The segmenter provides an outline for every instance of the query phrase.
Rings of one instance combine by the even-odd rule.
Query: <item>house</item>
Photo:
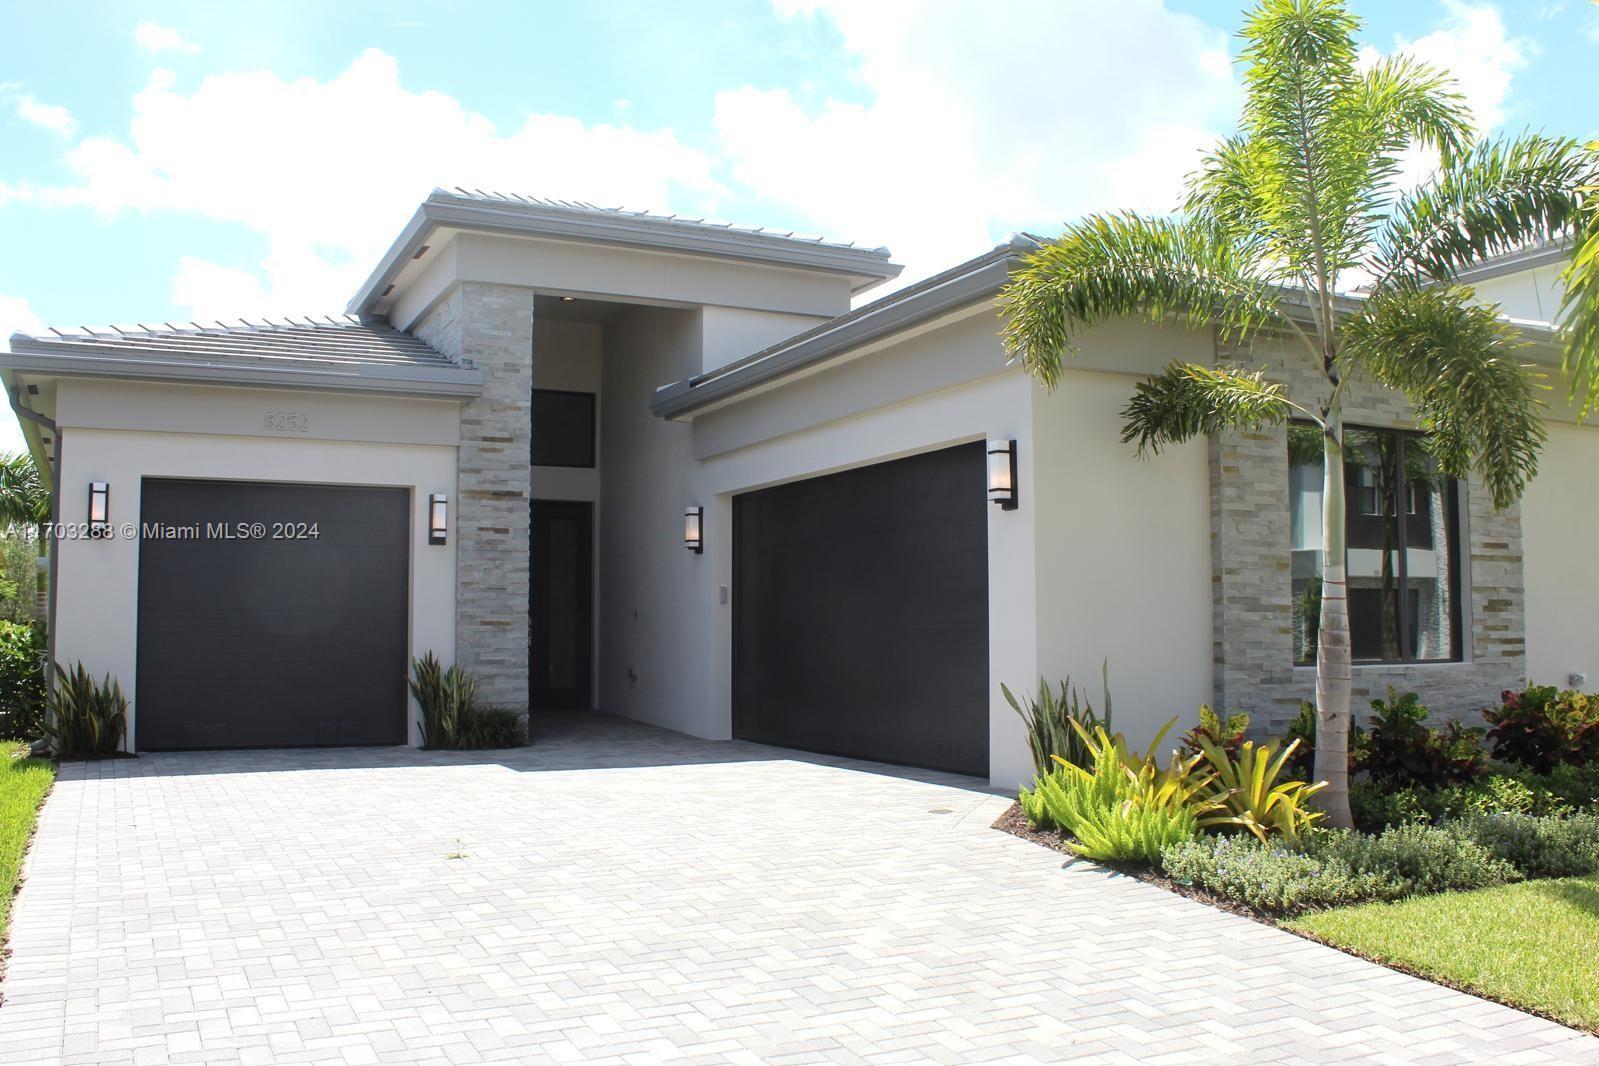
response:
[[[1070,673],[1097,703],[1101,662],[1108,662],[1117,724],[1136,741],[1205,702],[1253,712],[1262,732],[1278,730],[1312,692],[1320,470],[1292,450],[1293,429],[1195,441],[1141,462],[1120,439],[1120,410],[1138,379],[1173,360],[1250,359],[1290,382],[1305,371],[1293,350],[1266,339],[1241,352],[1206,331],[1122,321],[1087,334],[1061,388],[1047,393],[1007,360],[996,332],[996,294],[1033,239],[1024,237],[851,311],[855,298],[899,274],[887,251],[677,218],[475,192],[438,190],[426,199],[338,320],[169,324],[13,336],[0,373],[33,452],[57,483],[61,528],[51,562],[54,655],[118,677],[132,697],[132,743],[138,750],[417,742],[403,681],[409,658],[430,651],[473,672],[487,701],[516,709],[599,708],[704,737],[733,737],[974,774],[1009,787],[1032,773],[1021,724],[999,693]],[[1352,398],[1351,556],[1358,698],[1413,687],[1441,712],[1470,714],[1528,676],[1561,684],[1599,667],[1588,607],[1599,590],[1599,562],[1586,541],[1599,520],[1599,435],[1554,403],[1542,471],[1519,507],[1495,513],[1481,485],[1438,478],[1412,440],[1404,401],[1370,387]],[[1526,320],[1530,360],[1552,366],[1550,249],[1484,267],[1482,289]]]

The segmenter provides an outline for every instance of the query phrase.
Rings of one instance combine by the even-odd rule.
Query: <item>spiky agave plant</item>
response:
[[[1333,825],[1350,826],[1347,781],[1352,662],[1346,595],[1343,409],[1351,382],[1363,376],[1407,396],[1442,472],[1456,478],[1477,470],[1499,508],[1514,502],[1533,473],[1545,433],[1529,375],[1517,357],[1517,332],[1459,282],[1460,273],[1493,255],[1580,229],[1599,230],[1592,208],[1599,158],[1570,139],[1532,134],[1475,142],[1466,103],[1443,72],[1403,56],[1364,66],[1357,57],[1357,22],[1341,0],[1261,0],[1242,29],[1246,95],[1237,134],[1217,145],[1191,179],[1183,211],[1170,219],[1125,213],[1087,217],[1029,256],[1002,294],[1007,349],[1049,388],[1057,385],[1076,336],[1097,324],[1126,315],[1159,322],[1172,316],[1234,342],[1266,332],[1300,348],[1320,374],[1315,388],[1292,394],[1257,368],[1176,363],[1140,384],[1124,412],[1124,439],[1146,454],[1199,435],[1282,424],[1295,415],[1316,428],[1323,457],[1323,586],[1317,631],[1315,778],[1328,783],[1318,798]],[[1564,365],[1572,398],[1584,414],[1599,406],[1599,235],[1588,239],[1568,275]],[[1436,150],[1442,162],[1434,176],[1408,191],[1397,181],[1405,151],[1417,146]],[[1357,274],[1366,282],[1359,302],[1338,295]]]
[[[69,670],[57,665],[55,683],[47,698],[45,730],[47,740],[57,757],[80,758],[108,755],[117,752],[125,743],[128,702],[117,681],[108,675],[98,682],[80,661]]]

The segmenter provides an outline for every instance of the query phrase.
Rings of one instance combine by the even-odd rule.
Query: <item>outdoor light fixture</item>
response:
[[[696,554],[703,554],[703,506],[689,506],[684,513],[684,546],[690,551]]]
[[[109,508],[109,483],[93,481],[89,483],[88,502],[88,524],[90,536],[94,538],[104,538],[110,535]]]
[[[989,440],[987,446],[987,489],[990,502],[997,504],[1004,510],[1015,510],[1018,504],[1016,442],[1012,440]]]
[[[447,543],[448,514],[447,494],[430,494],[429,502],[428,544],[433,545],[443,545]]]
[[[562,302],[574,302],[577,298],[569,295],[565,295],[560,298]]]

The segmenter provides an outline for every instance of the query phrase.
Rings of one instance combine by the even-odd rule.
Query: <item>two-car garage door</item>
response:
[[[139,568],[136,745],[143,750],[405,743],[407,718],[405,686],[410,519],[407,489],[158,479],[142,482]]]
[[[753,492],[734,498],[734,734],[742,738],[794,748],[988,776],[988,557],[983,444],[975,443]]]

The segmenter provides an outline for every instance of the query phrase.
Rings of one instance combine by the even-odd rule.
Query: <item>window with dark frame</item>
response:
[[[543,389],[535,389],[532,396],[531,461],[533,466],[588,468],[595,467],[595,397],[594,393]]]
[[[1441,474],[1422,434],[1409,431],[1345,427],[1346,558],[1352,653],[1357,662],[1428,662],[1461,660],[1463,652],[1459,538],[1460,490],[1456,481]],[[1314,664],[1316,656],[1322,564],[1322,445],[1320,428],[1296,422],[1289,427],[1291,562],[1294,664]]]

